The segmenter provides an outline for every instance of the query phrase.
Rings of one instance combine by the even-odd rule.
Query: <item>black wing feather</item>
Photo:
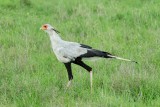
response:
[[[84,58],[97,57],[109,58],[113,58],[107,55],[112,55],[110,53],[98,50],[94,49],[89,49],[88,48],[87,53],[84,54],[79,57]]]
[[[87,45],[81,44],[80,43],[80,47],[87,48],[88,49],[92,49],[92,47]]]

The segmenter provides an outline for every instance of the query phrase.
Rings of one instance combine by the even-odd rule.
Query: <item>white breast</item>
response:
[[[62,52],[63,48],[64,47],[58,47],[60,48],[56,47],[58,48],[53,50],[57,58],[60,62],[66,63],[71,61],[71,59],[65,56],[66,55]]]

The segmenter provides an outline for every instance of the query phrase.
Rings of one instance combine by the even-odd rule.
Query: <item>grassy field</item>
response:
[[[62,107],[66,106],[71,107],[149,107],[156,107],[160,106],[160,36],[160,0],[100,0],[46,0],[21,0],[22,2],[18,0],[0,0],[0,107]],[[136,60],[140,64],[136,64],[117,60],[103,59],[95,61],[84,61],[88,64],[93,67],[93,93],[90,95],[89,73],[79,66],[73,65],[73,71],[74,79],[71,88],[66,91],[66,84],[68,80],[66,69],[62,63],[58,62],[52,51],[49,38],[45,32],[38,30],[44,23],[49,23],[62,33],[59,33],[63,39],[70,41],[78,42],[92,46],[97,49],[104,50],[122,57]]]

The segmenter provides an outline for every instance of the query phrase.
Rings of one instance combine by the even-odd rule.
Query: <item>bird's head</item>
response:
[[[46,31],[48,33],[53,32],[53,31],[58,34],[59,33],[61,33],[55,29],[49,24],[46,24],[42,25],[43,26],[39,29]]]

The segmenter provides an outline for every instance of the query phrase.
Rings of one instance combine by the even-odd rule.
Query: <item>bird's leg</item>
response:
[[[71,80],[69,80],[67,84],[67,88],[69,88],[71,84]]]
[[[71,63],[64,63],[65,66],[67,70],[68,74],[69,81],[67,85],[67,88],[70,87],[71,83],[71,81],[73,78],[71,67]]]
[[[76,60],[72,63],[74,63],[81,66],[82,67],[87,70],[90,74],[90,80],[91,92],[92,94],[92,68],[85,64],[83,61],[79,60]]]
[[[92,80],[93,82],[92,77],[92,71],[90,71],[90,80],[91,92],[92,94],[92,85],[93,83]]]

